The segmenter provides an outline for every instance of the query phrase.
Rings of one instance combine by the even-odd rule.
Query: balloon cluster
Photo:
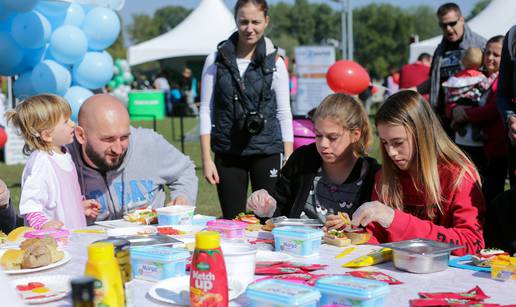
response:
[[[120,21],[116,12],[109,8],[60,1],[26,0],[0,0],[0,75],[14,76],[18,75],[13,87],[15,96],[20,98],[27,97],[40,93],[51,93],[62,96],[69,102],[72,108],[72,118],[76,117],[79,108],[83,101],[93,94],[91,90],[101,88],[112,79],[113,71],[113,61],[110,55],[104,50],[116,40],[120,31]]]
[[[114,62],[113,73],[113,77],[111,81],[107,84],[111,89],[113,95],[123,102],[128,102],[128,94],[131,89],[130,85],[134,80],[134,76],[132,75],[128,61],[124,59],[120,59],[116,58]]]

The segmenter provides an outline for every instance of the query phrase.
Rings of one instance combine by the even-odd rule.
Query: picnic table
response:
[[[501,304],[516,304],[516,283],[498,281],[490,278],[490,273],[466,270],[449,267],[444,271],[427,274],[416,274],[400,271],[394,267],[392,261],[361,269],[366,270],[372,270],[385,273],[404,283],[390,286],[390,293],[386,296],[385,306],[409,306],[409,300],[418,298],[418,292],[464,292],[478,286],[490,297],[485,302]],[[72,257],[69,262],[59,267],[31,274],[17,275],[10,275],[9,279],[13,280],[29,276],[62,274],[73,275],[78,277],[83,275],[87,256],[87,246],[94,241],[108,237],[104,234],[73,233],[66,248]],[[308,258],[309,259],[295,258],[310,264],[316,263],[328,265],[325,269],[313,272],[319,274],[342,274],[353,269],[343,268],[341,265],[373,249],[378,249],[378,246],[368,245],[358,245],[356,250],[344,257],[335,260],[336,255],[342,252],[343,248],[322,244],[319,256]],[[143,280],[135,279],[134,286],[135,306],[172,306],[153,299],[149,296],[148,291],[155,283]],[[229,306],[249,306],[249,301],[244,294],[230,302]],[[71,306],[71,299],[67,298],[39,306]],[[256,237],[256,233],[250,233],[250,237]]]

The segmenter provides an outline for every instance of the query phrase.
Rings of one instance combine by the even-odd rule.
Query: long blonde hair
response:
[[[474,165],[470,160],[448,137],[430,106],[417,92],[406,90],[397,93],[389,97],[380,108],[376,114],[375,121],[376,127],[380,124],[397,125],[404,127],[413,141],[414,156],[411,163],[415,163],[415,173],[412,178],[415,187],[422,187],[420,191],[426,195],[426,213],[431,219],[435,216],[434,211],[435,207],[442,213],[441,203],[443,199],[439,171],[440,164],[456,166],[460,174],[454,179],[453,190],[459,186],[465,174],[472,178],[480,187],[480,177]],[[382,174],[380,186],[376,187],[380,200],[389,206],[403,210],[403,197],[399,180],[399,170],[388,155],[385,148],[381,145],[382,159]]]
[[[318,119],[330,118],[337,124],[348,130],[360,129],[361,133],[360,139],[354,144],[353,153],[358,157],[367,155],[367,152],[371,142],[372,136],[371,128],[368,116],[361,102],[346,94],[337,93],[326,96],[316,110],[313,116],[314,121]]]
[[[5,115],[8,123],[12,123],[13,126],[19,130],[25,142],[23,149],[24,155],[29,155],[36,150],[40,150],[52,153],[52,143],[44,140],[41,134],[45,131],[52,131],[58,124],[62,116],[66,119],[71,115],[71,107],[64,99],[58,96],[50,94],[41,94],[29,98],[17,105],[15,109],[7,111]]]

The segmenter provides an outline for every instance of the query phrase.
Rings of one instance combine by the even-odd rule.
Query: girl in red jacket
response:
[[[377,112],[375,121],[381,143],[383,165],[376,178],[376,184],[372,197],[373,201],[363,204],[353,213],[352,224],[366,226],[373,236],[369,243],[398,241],[419,238],[425,238],[465,246],[455,251],[456,255],[476,253],[484,247],[484,243],[480,218],[485,208],[478,172],[470,160],[447,136],[431,108],[418,93],[411,91],[401,91],[389,97]]]

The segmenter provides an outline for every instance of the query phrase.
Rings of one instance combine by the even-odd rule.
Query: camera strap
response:
[[[267,85],[263,77],[263,74],[261,70],[259,70],[259,74],[263,84],[262,89],[260,94],[261,96],[258,103],[256,110],[253,110],[248,106],[253,105],[249,102],[249,98],[245,94],[245,88],[244,79],[239,77],[239,73],[238,68],[236,69],[231,67],[231,63],[224,53],[220,53],[221,57],[223,60],[224,64],[230,71],[231,77],[235,83],[237,90],[238,99],[245,113],[251,112],[255,112],[260,113],[261,102],[263,101],[265,89]],[[249,65],[253,65],[251,62]]]

